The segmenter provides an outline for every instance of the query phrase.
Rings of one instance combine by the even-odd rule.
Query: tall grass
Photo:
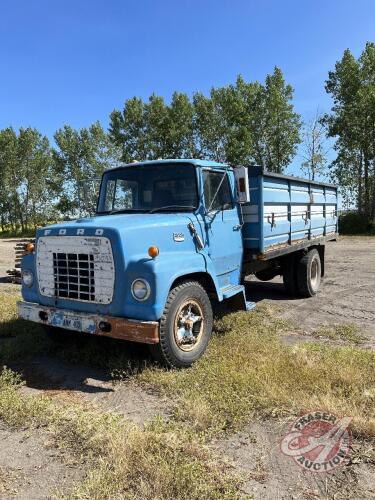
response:
[[[317,409],[326,410],[338,415],[353,415],[353,428],[356,434],[368,438],[375,438],[375,352],[350,346],[334,347],[313,343],[288,346],[281,341],[280,334],[287,326],[281,321],[271,317],[269,308],[261,308],[251,314],[241,312],[228,315],[216,323],[216,337],[212,340],[208,354],[189,370],[174,372],[149,368],[138,375],[141,382],[154,386],[176,400],[174,412],[176,418],[192,426],[199,432],[214,433],[237,429],[248,421],[250,417],[290,416],[306,410]]]
[[[111,499],[115,498],[132,499],[136,498],[149,499],[211,499],[224,498],[233,499],[241,497],[239,479],[230,474],[226,465],[216,457],[196,438],[184,428],[173,423],[168,424],[158,417],[151,421],[143,428],[112,413],[102,413],[81,404],[65,404],[47,397],[24,396],[18,390],[22,383],[20,377],[8,369],[4,369],[0,375],[0,418],[11,426],[26,426],[42,427],[51,434],[59,445],[67,448],[76,456],[80,456],[84,459],[88,471],[86,479],[69,495],[73,499]]]

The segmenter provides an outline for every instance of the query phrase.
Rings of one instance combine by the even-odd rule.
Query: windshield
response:
[[[192,210],[198,206],[197,189],[195,167],[189,164],[175,164],[170,164],[149,165],[129,167],[108,172],[104,174],[101,187],[97,213],[129,212],[136,211],[142,212],[159,211],[173,211]]]

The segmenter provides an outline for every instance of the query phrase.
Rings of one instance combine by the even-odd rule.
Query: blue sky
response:
[[[287,80],[295,89],[294,107],[306,119],[311,118],[318,106],[321,111],[329,111],[330,101],[324,90],[324,80],[347,46],[357,57],[368,40],[375,41],[375,0],[215,0],[105,0],[31,0],[5,1],[0,2],[0,53],[1,67],[0,90],[0,126],[34,126],[51,138],[58,127],[68,123],[75,127],[86,126],[98,119],[107,127],[109,111],[121,107],[125,99],[134,95],[146,98],[154,91],[168,100],[175,89],[191,94],[196,89],[207,93],[211,87],[232,83],[240,72],[247,80],[263,80],[276,64],[281,67]]]

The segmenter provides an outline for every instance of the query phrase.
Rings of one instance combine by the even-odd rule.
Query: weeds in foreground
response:
[[[173,423],[167,423],[156,417],[143,428],[112,413],[100,413],[85,405],[71,404],[67,405],[49,398],[21,395],[18,389],[22,383],[19,376],[8,369],[3,369],[0,378],[0,418],[11,426],[24,426],[44,427],[52,434],[59,445],[69,448],[71,452],[84,457],[89,471],[86,480],[73,491],[70,498],[108,499],[113,498],[176,499],[193,499],[240,498],[240,480],[229,473],[227,466],[216,457],[196,438],[183,426]]]
[[[261,308],[250,314],[241,312],[227,315],[215,325],[216,332],[225,334],[213,338],[207,355],[187,371],[164,371],[150,367],[137,376],[144,384],[150,384],[176,400],[174,414],[176,419],[188,423],[198,431],[210,434],[236,429],[247,422],[251,416],[273,416],[290,415],[314,408],[323,409],[338,415],[350,415],[354,417],[353,424],[354,431],[359,435],[370,438],[375,437],[375,352],[368,350],[346,346],[335,347],[319,344],[299,344],[293,347],[283,345],[278,333],[287,326],[276,318],[270,319],[267,311]]]
[[[360,333],[357,325],[353,324],[342,325],[331,325],[323,326],[313,332],[312,331],[312,336],[318,338],[325,338],[331,340],[337,341],[341,341],[352,344],[359,345],[365,342],[368,338]]]

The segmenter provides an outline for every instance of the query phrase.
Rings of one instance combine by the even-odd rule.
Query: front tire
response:
[[[191,281],[182,283],[170,290],[160,322],[160,343],[151,346],[151,352],[155,360],[169,367],[182,368],[189,367],[202,356],[211,337],[213,318],[211,302],[204,288],[198,282]]]

